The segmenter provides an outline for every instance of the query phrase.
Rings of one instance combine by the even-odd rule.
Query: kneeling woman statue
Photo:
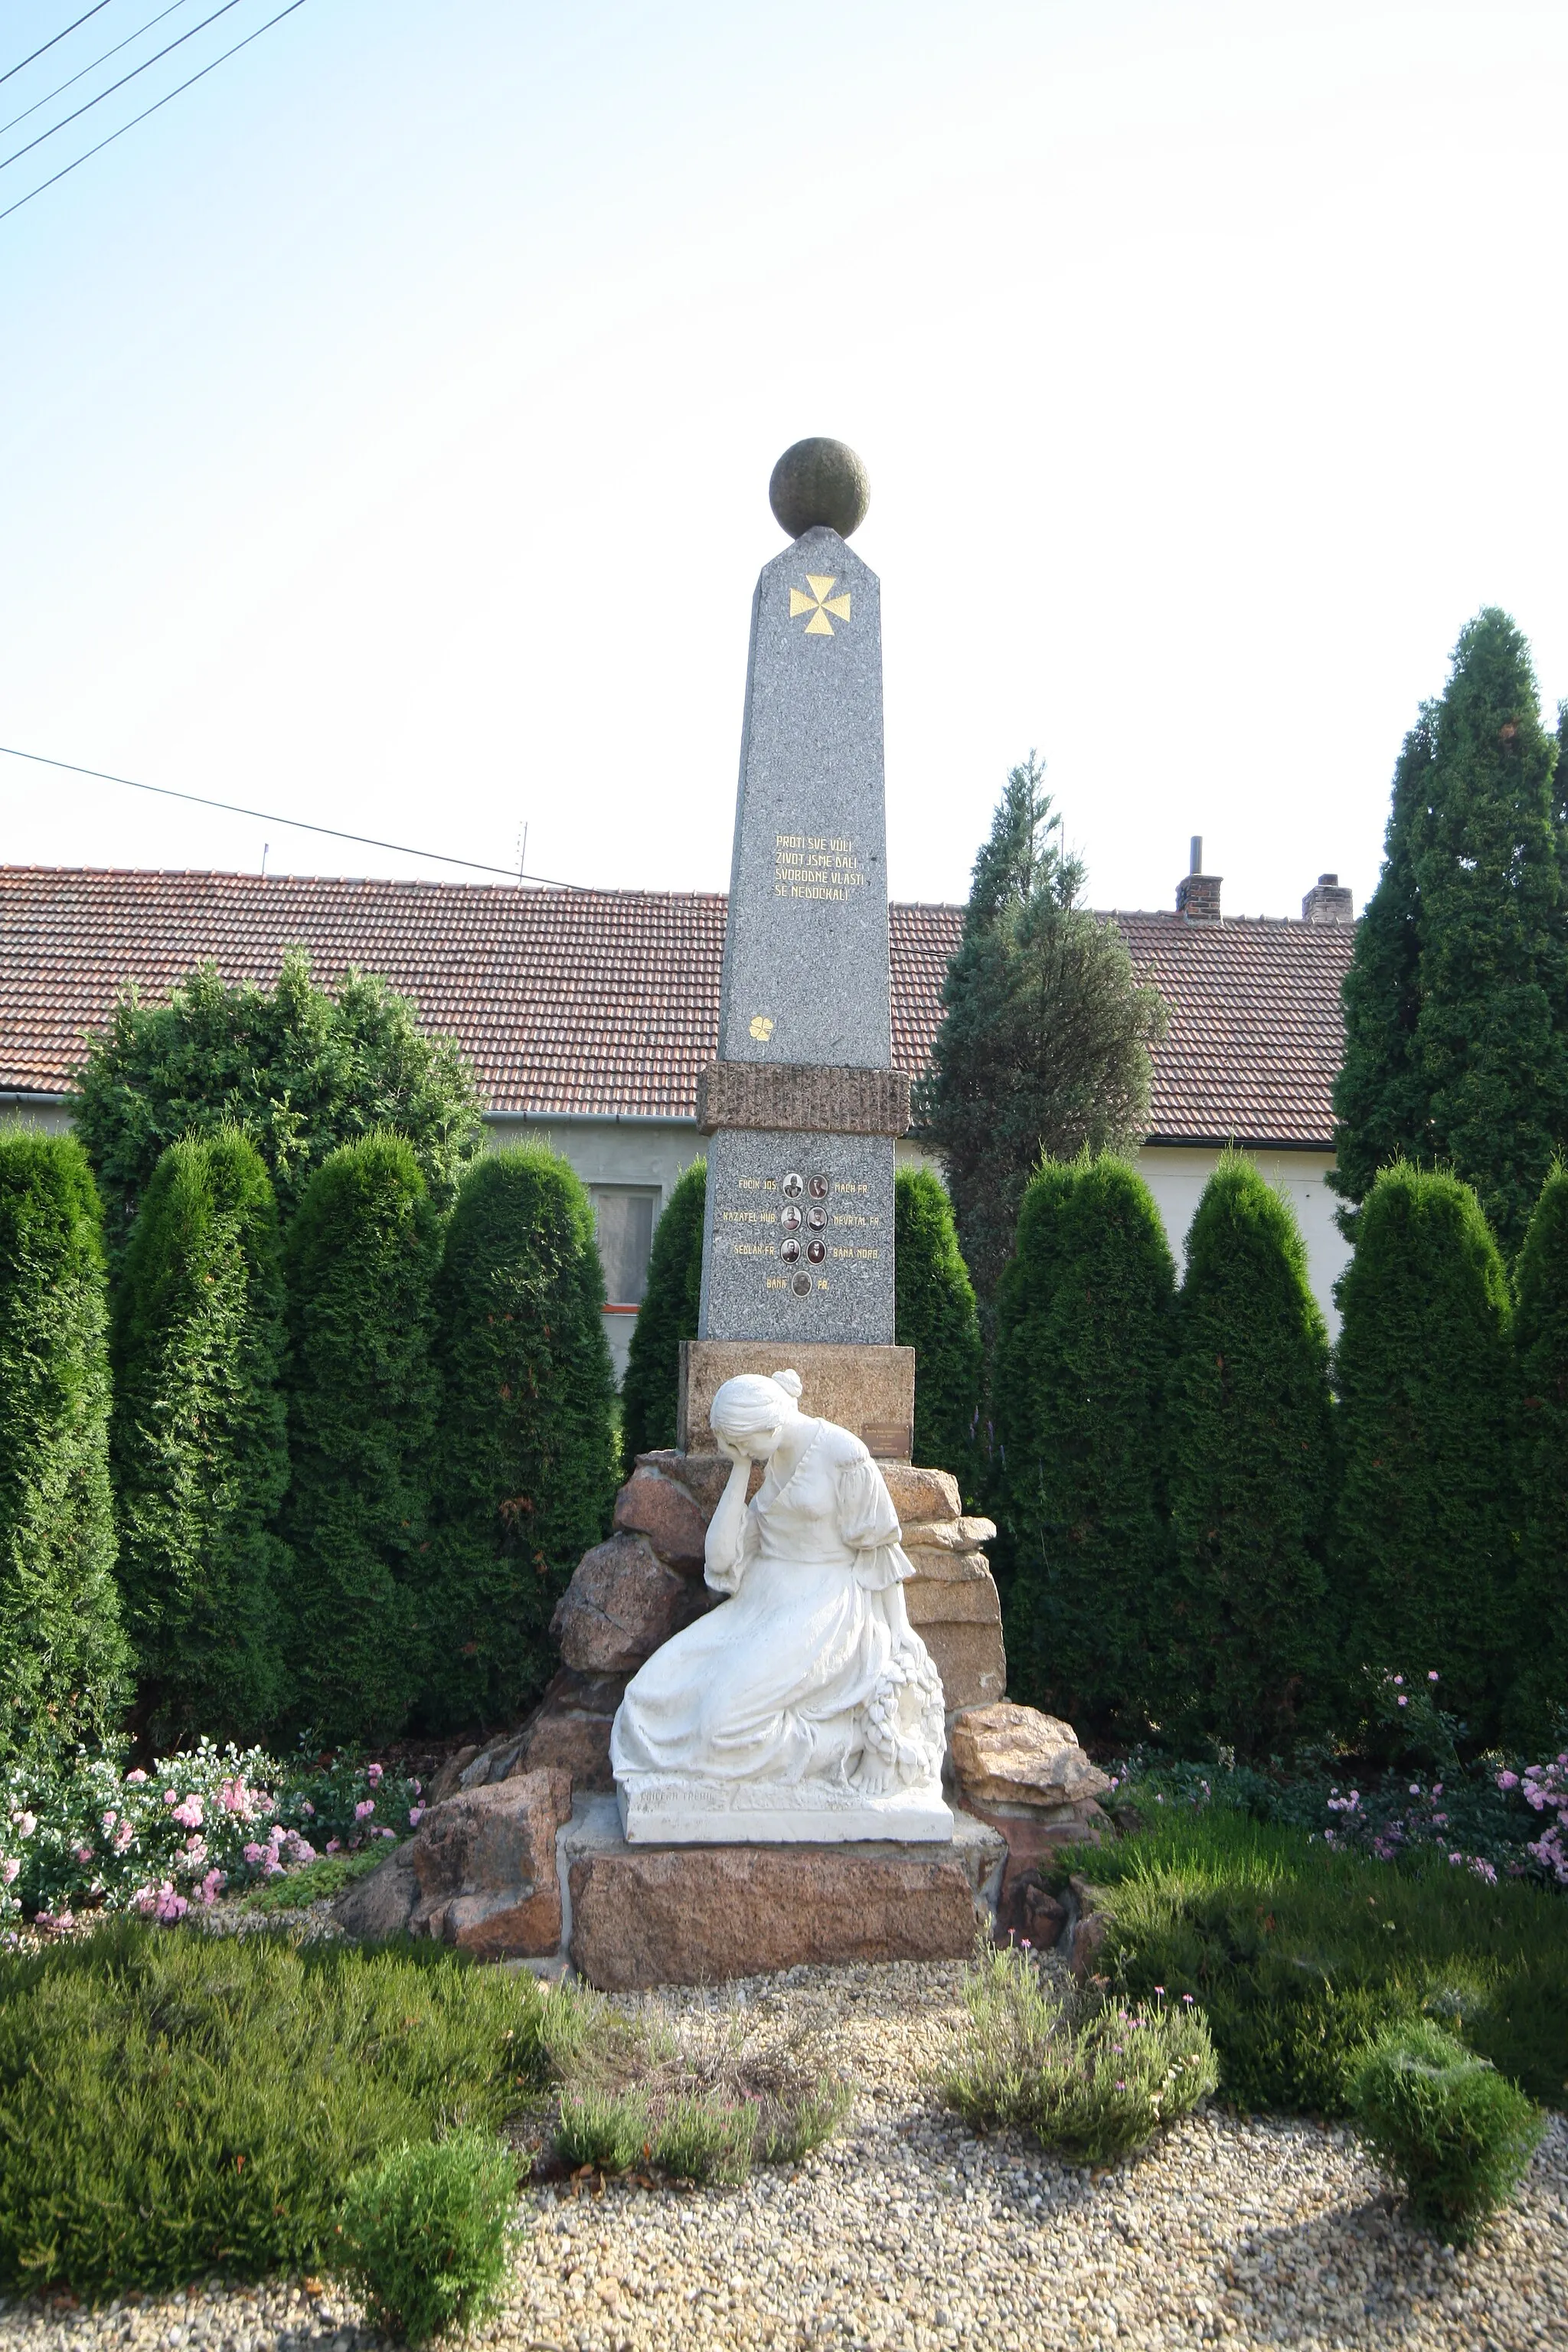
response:
[[[940,1795],[945,1719],[941,1683],[924,1645],[909,1624],[900,1584],[912,1572],[887,1485],[864,1444],[846,1429],[799,1412],[800,1378],[787,1370],[767,1378],[750,1374],[723,1382],[712,1402],[710,1425],[733,1468],[706,1537],[706,1583],[730,1598],[660,1647],[630,1682],[614,1726],[610,1752],[626,1837],[631,1843],[951,1839],[952,1821]],[[768,1465],[760,1490],[748,1506],[745,1494],[753,1462]]]

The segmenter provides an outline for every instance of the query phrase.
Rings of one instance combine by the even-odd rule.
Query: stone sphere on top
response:
[[[868,476],[859,457],[843,442],[828,437],[814,436],[797,442],[785,451],[773,468],[769,486],[770,506],[780,526],[795,539],[814,527],[827,526],[847,539],[865,518],[869,503]]]

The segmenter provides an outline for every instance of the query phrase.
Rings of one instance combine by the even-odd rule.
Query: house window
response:
[[[597,1244],[605,1280],[607,1303],[612,1306],[637,1307],[646,1295],[652,1235],[659,1197],[658,1189],[593,1185],[590,1190],[595,1218]]]

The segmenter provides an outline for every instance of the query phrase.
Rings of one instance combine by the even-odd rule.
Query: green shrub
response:
[[[1215,2053],[1202,2015],[1188,2002],[1158,2000],[1143,2011],[1088,1995],[1066,2004],[1047,1988],[1030,1954],[1010,1947],[983,1952],[971,1968],[963,1990],[968,2020],[960,2051],[943,2085],[950,2104],[980,2128],[1022,2125],[1043,2142],[1083,2161],[1110,2163],[1145,2146],[1161,2126],[1185,2114],[1216,2087]]]
[[[117,1258],[163,1149],[182,1137],[237,1123],[255,1141],[272,1178],[285,1222],[291,1217],[312,1174],[336,1147],[389,1128],[408,1138],[435,1199],[444,1205],[462,1167],[479,1148],[479,1126],[472,1080],[452,1045],[420,1033],[416,1006],[375,977],[349,970],[329,992],[315,986],[305,950],[290,948],[272,992],[247,982],[231,987],[210,961],[189,975],[163,1006],[121,998],[105,1032],[91,1043],[78,1078],[77,1125],[102,1188],[111,1254]]]
[[[1289,1744],[1305,1705],[1322,1705],[1321,1673],[1337,1654],[1326,1611],[1325,1554],[1334,1483],[1327,1330],[1309,1285],[1305,1251],[1291,1207],[1243,1156],[1226,1153],[1205,1186],[1188,1236],[1186,1270],[1176,1307],[1176,1351],[1167,1403],[1173,1569],[1167,1604],[1159,1609],[1156,1683],[1162,1727],[1173,1738],[1204,1736],[1251,1757],[1279,1752]]]
[[[1147,1649],[1164,1562],[1161,1412],[1172,1341],[1175,1272],[1159,1213],[1146,1185],[1125,1162],[1108,1155],[1067,1165],[1045,1162],[1029,1183],[1019,1219],[1016,1252],[999,1286],[993,1408],[997,1450],[997,1516],[1006,1531],[1008,1678],[1015,1693],[1084,1724],[1134,1720],[1148,1683]]]
[[[104,1265],[98,1199],[85,1153],[76,1139],[13,1129],[0,1130],[0,1762],[37,1744],[103,1736],[126,1696],[128,1659],[113,1573],[116,1555],[108,1454],[110,1404]]]
[[[1420,1172],[1402,1163],[1379,1174],[1361,1214],[1354,1255],[1336,1291],[1343,1318],[1335,1360],[1342,1471],[1332,1563],[1338,1620],[1351,1628],[1345,1669],[1442,1671],[1447,1702],[1480,1738],[1490,1735],[1507,1668],[1507,1650],[1498,1634],[1510,1604],[1513,1497],[1508,1285],[1500,1255],[1473,1191],[1449,1175]]]
[[[111,1344],[115,1400],[111,1451],[121,1528],[120,1582],[138,1659],[140,1698],[153,1738],[172,1742],[204,1733],[221,1739],[258,1738],[274,1728],[285,1695],[276,1618],[288,1558],[269,1525],[289,1480],[280,1377],[284,1307],[274,1190],[255,1145],[233,1128],[173,1143],[159,1159],[131,1238],[115,1297]]]
[[[1518,1400],[1521,1559],[1512,1625],[1513,1681],[1507,1705],[1508,1728],[1520,1744],[1562,1746],[1562,1716],[1568,1704],[1568,1165],[1559,1161],[1546,1181],[1515,1269],[1516,1310],[1513,1326]]]
[[[1386,2026],[1433,2012],[1535,2097],[1556,2100],[1568,2075],[1568,1948],[1561,1897],[1516,1882],[1490,1885],[1474,1873],[1439,1862],[1412,1872],[1332,1851],[1300,1831],[1263,1826],[1235,1811],[1161,1809],[1144,1832],[1061,1862],[1091,1876],[1109,1916],[1100,1964],[1128,2002],[1190,1992],[1203,2008],[1217,2052],[1224,2095],[1247,2109],[1343,2114],[1349,2070],[1365,2043]]]
[[[698,1336],[707,1161],[699,1159],[683,1171],[666,1202],[653,1237],[646,1293],[635,1322],[621,1392],[624,1469],[628,1476],[638,1454],[676,1445],[680,1341]]]
[[[1348,2100],[1360,2134],[1379,2164],[1405,2189],[1414,2215],[1452,2242],[1466,2243],[1518,2188],[1544,2130],[1544,2116],[1531,2099],[1450,2034],[1427,2020],[1419,2020],[1386,2030],[1373,2042],[1351,2073]]]
[[[428,1487],[439,1391],[431,1358],[432,1290],[439,1260],[440,1227],[411,1146],[398,1136],[376,1135],[332,1152],[311,1179],[286,1238],[285,1273],[290,1350],[286,1375],[292,1478],[281,1525],[295,1558],[288,1615],[298,1718],[327,1741],[375,1740],[402,1725],[425,1681],[420,1591],[426,1578]]]
[[[340,2189],[356,2169],[404,2144],[420,2145],[464,2129],[491,2134],[543,2090],[545,1998],[531,1979],[472,1967],[439,1946],[406,1945],[369,1951],[258,1930],[241,1938],[199,1937],[118,1922],[87,1937],[31,1954],[0,1954],[0,2284],[30,2292],[58,2282],[94,2298],[134,2288],[176,2286],[214,2269],[244,2277],[321,2267],[334,2246]]]
[[[396,1848],[380,1839],[374,1843],[353,1853],[326,1853],[279,1877],[267,1879],[243,1896],[243,1909],[267,1915],[295,1910],[337,1895],[351,1885],[377,1869]]]
[[[584,1553],[607,1532],[618,1476],[612,1364],[601,1321],[605,1293],[587,1194],[568,1163],[538,1145],[487,1155],[466,1177],[448,1226],[437,1292],[437,1359],[444,1379],[442,1440],[435,1485],[437,1529],[429,1576],[426,1716],[441,1726],[514,1720],[540,1694],[558,1662],[548,1635],[552,1612]]]
[[[518,2189],[516,2159],[503,2143],[470,2131],[433,2144],[406,2145],[353,2174],[344,2190],[341,2237],[334,2252],[334,2266],[360,2285],[372,2315],[388,2333],[417,2346],[449,2326],[466,2326],[496,2300],[504,2270],[507,2231]]]
[[[978,1463],[977,1435],[982,1364],[982,1342],[973,1288],[961,1255],[951,1202],[938,1177],[931,1170],[900,1168],[895,1173],[894,1259],[896,1344],[914,1349],[916,1355],[913,1461],[950,1471],[957,1479],[967,1502],[975,1500]]]

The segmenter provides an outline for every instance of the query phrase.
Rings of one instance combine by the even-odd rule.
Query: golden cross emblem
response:
[[[847,592],[833,597],[829,593],[835,586],[837,575],[807,575],[808,594],[795,587],[790,590],[789,616],[793,619],[810,614],[804,634],[835,635],[829,614],[847,622],[850,617],[851,597]]]

